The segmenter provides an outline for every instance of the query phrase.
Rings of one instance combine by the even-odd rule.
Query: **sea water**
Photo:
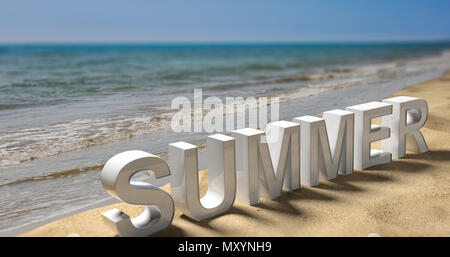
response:
[[[181,140],[202,145],[205,133],[173,133],[170,129],[170,119],[177,110],[170,109],[171,100],[179,95],[192,98],[194,88],[203,88],[203,97],[213,96],[224,97],[280,96],[280,118],[287,119],[306,114],[318,115],[321,111],[343,107],[371,100],[380,100],[408,85],[435,78],[450,67],[450,43],[379,43],[307,43],[159,44],[40,44],[0,45],[0,234],[13,234],[18,228],[47,221],[51,218],[79,210],[110,198],[103,190],[98,179],[99,171],[106,160],[115,154],[127,150],[144,150],[165,157],[168,143]]]

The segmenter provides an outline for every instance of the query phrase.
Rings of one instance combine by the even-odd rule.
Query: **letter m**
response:
[[[319,184],[319,177],[329,180],[336,178],[338,173],[345,175],[353,174],[353,151],[354,147],[353,143],[354,131],[354,113],[342,110],[333,110],[322,113],[324,118],[320,118],[312,116],[305,116],[294,118],[293,121],[300,124],[300,140],[301,144],[300,149],[300,159],[301,166],[300,171],[302,184],[310,186],[314,186]]]
[[[268,194],[271,200],[281,195],[283,184],[286,189],[294,190],[300,187],[299,141],[299,125],[295,123],[286,121],[278,121],[268,124],[265,136],[263,131],[249,128],[232,131],[232,135],[236,140],[237,200],[252,205],[256,204],[260,202],[260,185],[263,185],[264,192]]]

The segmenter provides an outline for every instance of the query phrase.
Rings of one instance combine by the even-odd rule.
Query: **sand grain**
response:
[[[450,171],[450,72],[441,78],[406,88],[393,96],[407,95],[426,99],[429,107],[429,118],[422,131],[429,147],[429,152],[421,154],[414,153],[414,143],[408,142],[408,155],[402,159],[394,159],[392,163],[376,166],[362,171],[356,170],[353,175],[341,176],[331,181],[322,181],[318,187],[302,187],[299,191],[285,192],[276,200],[263,199],[261,204],[249,206],[236,202],[233,208],[228,212],[211,219],[197,222],[185,217],[177,210],[172,224],[168,229],[158,232],[155,236],[366,236],[375,233],[381,236],[450,236]],[[91,210],[53,222],[24,234],[22,236],[66,236],[74,232],[82,236],[118,236],[102,222],[101,213],[112,208],[120,208],[131,216],[137,216],[143,207],[120,203]],[[207,184],[207,172],[200,172],[200,184],[203,192]],[[170,191],[166,185],[163,190]]]

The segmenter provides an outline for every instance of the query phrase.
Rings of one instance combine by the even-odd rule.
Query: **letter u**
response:
[[[208,178],[208,190],[205,196],[201,198],[199,192],[198,169],[198,147],[194,145],[184,142],[178,142],[169,145],[169,165],[172,171],[171,186],[171,191],[176,207],[180,208],[184,214],[198,221],[217,215],[226,211],[231,208],[235,200],[236,194],[235,138],[219,134],[215,134],[207,138]]]

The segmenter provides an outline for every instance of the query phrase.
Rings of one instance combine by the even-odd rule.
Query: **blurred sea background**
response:
[[[203,88],[203,97],[216,96],[224,100],[226,96],[242,97],[279,96],[281,101],[280,118],[288,119],[306,114],[317,115],[322,111],[371,100],[378,100],[403,87],[435,78],[450,68],[450,42],[367,42],[363,43],[235,43],[109,44],[0,44],[0,235],[9,235],[68,213],[83,209],[110,198],[100,185],[99,172],[107,159],[122,151],[139,149],[166,157],[167,144],[180,140],[200,144],[204,141],[205,133],[190,134],[170,132],[170,119],[177,110],[171,110],[171,101],[179,95],[192,99],[194,88]]]

